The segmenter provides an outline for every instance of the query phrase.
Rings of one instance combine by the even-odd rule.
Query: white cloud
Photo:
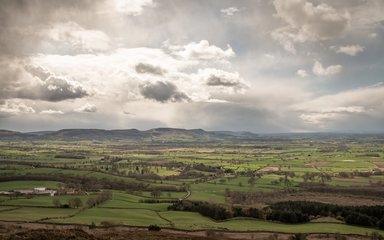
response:
[[[153,0],[114,0],[114,6],[116,11],[127,15],[137,16],[141,15],[144,10],[144,8],[148,7],[152,7],[156,5],[155,4]]]
[[[291,33],[290,30],[289,32],[290,28],[285,27],[278,29],[272,32],[272,38],[280,43],[286,51],[292,53],[292,54],[296,54],[297,51],[294,44],[296,37],[295,33]]]
[[[337,74],[341,72],[343,68],[341,65],[331,65],[325,68],[322,65],[319,61],[315,61],[314,65],[312,70],[313,72],[316,76],[325,76],[323,77],[331,76]]]
[[[305,0],[275,0],[274,5],[277,13],[276,15],[286,22],[289,26],[279,28],[272,32],[272,37],[285,47],[286,50],[292,53],[297,52],[293,44],[299,42],[301,43],[309,41],[318,41],[332,39],[340,36],[345,32],[348,27],[350,19],[350,16],[348,12],[339,12],[334,8],[324,3],[317,5]]]
[[[180,57],[174,55],[174,51],[167,52],[166,50],[153,48],[122,48],[107,54],[53,55],[42,55],[31,58],[31,61],[40,66],[45,66],[65,75],[70,74],[72,78],[82,81],[79,84],[87,89],[88,97],[92,98],[103,99],[107,102],[143,101],[143,90],[146,97],[148,92],[153,92],[152,88],[158,88],[165,89],[158,82],[166,83],[167,89],[174,89],[178,93],[172,96],[171,101],[178,101],[182,99],[184,101],[206,101],[211,97],[211,93],[222,91],[229,93],[238,93],[243,92],[247,85],[238,72],[230,71],[225,71],[232,66],[229,62],[215,61],[210,61],[195,59],[191,60]],[[216,46],[209,45],[209,51],[214,51],[208,58],[220,58],[227,53]],[[213,80],[216,76],[216,82]],[[208,85],[209,78],[211,78]]]
[[[221,13],[226,15],[228,16],[232,16],[236,13],[240,11],[237,7],[231,6],[233,7],[230,7],[223,9],[220,10]]]
[[[176,55],[183,57],[184,59],[209,60],[220,60],[228,58],[235,56],[235,54],[230,45],[228,45],[226,51],[214,45],[210,45],[207,40],[202,40],[198,43],[192,42],[184,46],[180,46],[176,45],[167,46],[168,43],[165,43],[165,47],[167,47]]]
[[[359,53],[364,51],[364,47],[360,45],[347,45],[345,46],[341,46],[335,51],[338,53],[342,53],[351,56],[355,56]]]
[[[30,74],[27,80],[22,78],[21,81],[26,81],[14,94],[15,97],[29,99],[37,99],[54,102],[63,100],[81,98],[88,95],[87,91],[77,82],[70,79],[64,76],[57,76],[49,70],[38,65],[26,65],[23,70]]]
[[[328,113],[310,113],[306,114],[300,114],[299,117],[300,118],[304,121],[308,123],[315,124],[319,124],[323,122],[324,121],[332,119],[335,115],[336,114]]]
[[[75,112],[92,113],[97,112],[97,108],[94,104],[86,103],[86,104],[80,107],[75,109]]]
[[[64,75],[69,75],[73,78],[79,81],[81,85],[90,93],[88,96],[94,95],[107,101],[124,101],[142,99],[139,90],[139,85],[149,81],[154,82],[171,78],[175,78],[179,79],[178,75],[182,69],[196,64],[189,61],[185,61],[181,59],[177,59],[167,54],[162,49],[148,48],[122,48],[107,54],[56,55],[41,55],[32,57],[30,61],[38,65],[46,67]],[[144,62],[146,66],[151,66],[162,70],[162,72],[167,72],[166,76],[159,74],[143,74],[141,70],[138,72],[137,65]]]
[[[35,111],[32,107],[28,106],[24,103],[18,100],[5,100],[1,106],[0,104],[0,116],[8,116],[20,114],[31,113],[35,113]]]
[[[321,109],[317,112],[304,113],[299,116],[300,118],[309,123],[316,124],[322,123],[322,122],[335,119],[336,118],[340,117],[340,115],[350,114],[363,113],[366,111],[363,107],[359,106],[347,106],[345,107],[336,107],[332,108],[326,107],[328,108]]]
[[[231,91],[240,92],[246,89],[247,85],[245,81],[241,78],[239,73],[237,72],[227,72],[219,69],[211,68],[206,68],[204,69],[199,69],[197,75],[201,82],[205,85],[214,88],[218,88],[222,91]]]
[[[44,110],[40,111],[40,114],[64,114],[64,112],[59,110],[55,110],[49,109],[48,110]]]
[[[322,96],[293,106],[294,110],[300,113],[298,116],[306,122],[313,124],[320,124],[327,126],[335,125],[340,127],[348,121],[352,121],[351,119],[355,116],[360,116],[364,115],[366,120],[371,119],[382,119],[384,112],[384,87],[380,85],[378,86],[373,86],[346,91],[331,95]],[[366,126],[367,129],[370,126]]]
[[[48,37],[53,43],[54,47],[60,47],[61,43],[63,48],[68,48],[77,50],[88,51],[104,51],[109,49],[111,45],[111,40],[103,31],[86,29],[82,27],[78,24],[74,22],[67,22],[63,23],[57,23],[48,28],[41,30],[40,33],[44,37]]]
[[[300,69],[298,70],[297,70],[296,74],[301,77],[304,78],[309,76],[306,70]]]
[[[378,34],[376,33],[371,33],[370,32],[369,37],[373,39],[377,38]]]

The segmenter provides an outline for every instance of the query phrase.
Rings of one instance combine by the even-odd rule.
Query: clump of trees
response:
[[[261,202],[269,202],[269,200],[274,199],[284,199],[284,197],[288,194],[294,193],[298,191],[295,189],[288,189],[290,188],[278,191],[266,192],[255,192],[233,191],[229,190],[231,189],[226,189],[225,191],[225,195],[227,203],[233,204],[246,205],[250,205],[255,204]]]
[[[195,201],[197,202],[191,201],[179,201],[172,204],[172,205],[168,207],[168,210],[181,211],[186,211],[197,212],[203,215],[211,218],[217,220],[224,220],[230,218],[231,216],[230,212],[225,208],[216,204],[211,204],[207,202]]]
[[[161,229],[162,228],[156,225],[149,225],[148,227],[148,231],[160,231]]]
[[[329,217],[340,217],[344,219],[347,224],[373,227],[377,227],[384,229],[384,206],[342,206],[315,202],[297,201],[289,201],[285,202],[281,202],[273,204],[269,207],[269,212],[266,219],[290,223],[308,222],[312,218],[316,216]]]
[[[55,207],[60,208],[78,208],[83,206],[83,203],[81,199],[77,197],[73,197],[75,198],[69,198],[66,203],[61,203],[60,199],[56,198],[53,199],[52,202]]]
[[[247,217],[263,219],[282,222],[291,224],[308,222],[315,217],[336,217],[344,220],[347,224],[372,227],[377,227],[384,230],[384,206],[342,206],[315,202],[297,201],[293,201],[281,202],[273,204],[268,207],[261,209],[254,208],[232,207],[232,209],[228,209],[218,204],[212,204],[207,202],[183,200],[175,202],[167,208],[170,210],[179,211],[188,211],[197,212],[203,215],[211,218],[215,220],[223,220],[235,217]]]
[[[364,196],[372,196],[376,197],[383,198],[384,194],[384,188],[379,186],[371,187],[365,187],[367,186],[361,187],[357,186],[351,187],[346,187],[332,186],[319,184],[311,183],[302,183],[298,186],[305,191],[312,192],[330,193],[341,194],[359,195]]]
[[[167,208],[170,210],[179,211],[188,211],[197,212],[205,216],[209,217],[215,220],[223,220],[228,219],[234,217],[243,217],[262,218],[263,214],[262,211],[256,208],[248,208],[234,207],[231,209],[224,208],[224,207],[217,204],[212,204],[207,202],[197,201],[192,201],[184,200],[175,202]]]
[[[103,191],[95,198],[89,198],[86,202],[87,207],[92,208],[92,207],[96,207],[101,204],[112,198],[112,192],[110,191]]]
[[[307,183],[309,181],[313,183],[316,179],[319,183],[324,184],[326,183],[324,182],[328,182],[332,180],[332,176],[329,173],[323,172],[318,173],[314,172],[306,172],[302,177],[305,183]]]

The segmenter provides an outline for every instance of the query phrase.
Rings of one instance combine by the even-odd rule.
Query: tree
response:
[[[74,198],[73,202],[74,200],[74,204],[75,208],[82,207],[83,205],[83,203],[80,198],[76,197],[77,198]]]
[[[74,200],[75,199],[71,198],[67,200],[67,204],[70,208],[74,208]]]
[[[251,176],[248,181],[249,185],[250,184],[253,188],[256,182],[255,176]]]
[[[225,188],[225,197],[230,197],[231,193],[229,188]]]
[[[53,201],[53,205],[58,208],[61,207],[61,203],[59,199],[58,198],[54,198]]]
[[[297,233],[293,235],[293,237],[292,235],[290,239],[293,240],[305,240],[307,236],[306,234],[302,233]]]
[[[288,186],[286,185],[291,185],[291,180],[289,178],[293,179],[291,178],[295,177],[295,173],[293,172],[287,171],[289,172],[285,172],[284,174],[284,178],[283,180],[285,185]]]
[[[92,222],[89,227],[91,229],[95,228],[96,226],[95,222],[92,221]]]
[[[148,228],[149,231],[160,231],[161,229],[159,226],[155,225],[149,225]]]
[[[96,202],[94,198],[91,198],[87,199],[86,203],[87,207],[89,207],[90,208],[95,206],[96,204]]]
[[[154,190],[151,192],[151,196],[154,198],[159,198],[161,196],[162,192],[159,190]]]
[[[319,177],[320,177],[320,181],[323,185],[326,181],[331,181],[331,177],[332,178],[330,174],[322,172]]]
[[[379,228],[384,230],[384,217],[382,217],[382,219],[378,222],[378,226]]]

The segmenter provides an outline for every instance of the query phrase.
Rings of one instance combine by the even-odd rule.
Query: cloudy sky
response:
[[[384,132],[384,1],[377,0],[162,0],[0,0],[0,128],[20,131],[53,130],[65,128],[97,128],[116,129],[129,128],[148,129],[157,127],[200,128],[208,130],[228,130],[261,132],[308,132],[312,131],[363,132]]]

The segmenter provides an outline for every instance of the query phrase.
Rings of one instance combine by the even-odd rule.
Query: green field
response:
[[[41,187],[56,189],[58,186],[59,182],[51,181],[9,181],[7,182],[0,182],[0,191],[20,190],[21,189],[31,189]]]
[[[384,233],[376,227],[367,227],[348,225],[340,216],[337,221],[335,216],[318,216],[308,223],[286,224],[276,221],[266,221],[267,207],[273,203],[293,199],[297,201],[296,195],[310,193],[314,201],[318,198],[320,202],[350,205],[355,201],[362,205],[384,205],[384,197],[380,196],[382,190],[384,194],[384,147],[380,136],[375,137],[369,136],[345,137],[335,136],[312,137],[310,141],[304,136],[260,138],[256,140],[210,142],[203,145],[189,140],[180,145],[174,141],[166,144],[147,142],[140,144],[130,141],[95,141],[85,140],[77,142],[65,141],[18,141],[11,143],[0,142],[0,191],[12,191],[8,194],[0,195],[0,220],[78,224],[146,226],[153,224],[163,227],[191,230],[213,229],[227,231],[269,231],[289,233],[334,233],[366,235],[375,232]],[[233,216],[223,221],[217,221],[195,212],[167,210],[172,203],[179,200],[200,201],[226,209]],[[41,196],[16,194],[15,190],[26,190],[43,187],[60,191],[60,196]],[[233,215],[233,207],[258,208],[265,215],[258,218],[240,217]],[[91,203],[107,191],[111,191],[111,197],[96,204]],[[77,207],[71,205],[76,197],[82,203]],[[325,188],[325,192],[316,192],[316,185]],[[365,193],[360,195],[352,191],[357,188]]]

